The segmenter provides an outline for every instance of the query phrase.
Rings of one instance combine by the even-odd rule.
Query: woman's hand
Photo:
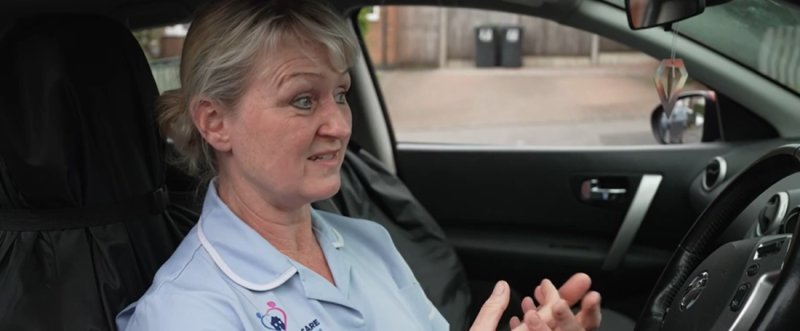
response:
[[[560,298],[548,305],[548,312],[553,324],[551,327],[535,308],[527,310],[522,321],[517,320],[517,324],[512,326],[512,331],[588,331],[571,311],[566,301]],[[469,331],[496,331],[499,321],[509,302],[510,290],[506,282],[502,281],[496,285],[491,296],[484,304],[477,316],[475,321]],[[599,317],[599,304],[598,306],[598,319]]]
[[[545,322],[540,314],[534,310],[530,310],[525,313],[523,321],[515,327],[512,328],[512,331],[588,331],[577,319],[570,309],[565,300],[561,299],[552,305],[552,312],[554,325],[550,326]]]
[[[533,299],[529,297],[524,298],[521,306],[526,319],[528,311],[536,311],[538,315],[550,329],[554,329],[558,327],[558,322],[554,307],[562,300],[567,308],[581,302],[581,310],[574,317],[582,328],[581,330],[591,331],[599,327],[601,321],[600,296],[598,292],[591,292],[587,293],[591,285],[591,280],[587,274],[579,273],[570,278],[560,289],[556,289],[552,282],[546,279],[535,289],[534,295],[541,306],[537,308],[534,303]],[[515,317],[509,322],[512,330],[523,323],[519,318]],[[572,314],[571,310],[567,309],[570,316]]]

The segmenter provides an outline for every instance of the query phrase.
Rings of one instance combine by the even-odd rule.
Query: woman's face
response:
[[[334,195],[340,187],[339,173],[351,132],[352,117],[345,96],[350,87],[349,73],[334,68],[330,63],[327,51],[322,45],[313,46],[287,43],[279,51],[266,56],[236,109],[224,119],[230,139],[230,149],[225,166],[232,166],[231,172],[221,168],[224,173],[242,176],[250,184],[254,184],[258,194],[278,207],[293,208]]]

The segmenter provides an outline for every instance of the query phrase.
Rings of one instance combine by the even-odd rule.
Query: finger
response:
[[[549,328],[555,329],[557,325],[555,320],[552,314],[552,304],[548,305],[540,306],[538,310],[536,311],[539,319],[543,321]]]
[[[534,296],[539,303],[541,304],[545,301],[544,294],[541,288],[541,285],[537,286],[534,292]]]
[[[510,292],[508,285],[505,281],[499,281],[496,285],[491,295],[483,305],[469,331],[492,331],[496,330],[503,313],[507,307],[509,300]]]
[[[589,290],[592,283],[591,279],[586,273],[577,273],[564,283],[558,290],[561,298],[565,300],[569,306],[573,306],[580,301]]]
[[[522,302],[521,305],[522,310],[523,314],[530,310],[536,310],[536,306],[532,298],[530,297],[525,297]]]
[[[599,293],[593,291],[586,295],[586,297],[582,300],[581,311],[576,316],[578,321],[586,331],[591,331],[598,328],[602,320],[601,305],[600,307],[601,297]]]
[[[544,296],[544,301],[539,304],[550,304],[555,302],[560,299],[560,295],[558,291],[552,282],[548,279],[544,279],[541,285]]]
[[[520,330],[533,331],[551,331],[551,328],[547,326],[547,324],[540,318],[539,314],[535,311],[530,311],[525,314],[524,319],[524,325],[523,323],[524,328],[520,327]],[[512,329],[512,331],[520,331],[516,329]]]
[[[544,279],[540,286],[543,298],[537,310],[539,318],[546,323],[548,327],[555,329],[556,325],[555,319],[553,318],[552,311],[552,305],[560,299],[560,297],[557,290],[550,280]]]
[[[518,327],[521,323],[520,319],[517,317],[515,316],[510,319],[509,325],[512,330]]]
[[[537,310],[539,316],[541,320],[545,322],[550,328],[555,329],[557,324],[553,316],[552,309],[553,304],[560,300],[560,296],[558,291],[551,281],[548,279],[544,279],[540,286],[543,297],[543,300]]]
[[[560,298],[552,307],[552,312],[557,326],[557,330],[562,331],[583,331],[582,327],[570,309],[570,308],[566,301]]]

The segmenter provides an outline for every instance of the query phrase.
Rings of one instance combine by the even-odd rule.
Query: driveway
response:
[[[589,66],[565,68],[476,69],[388,70],[379,72],[378,76],[398,141],[403,142],[428,142],[550,146],[554,145],[567,146],[640,145],[656,143],[651,132],[649,120],[652,111],[660,102],[653,83],[653,74],[658,62],[654,61],[636,64]]]

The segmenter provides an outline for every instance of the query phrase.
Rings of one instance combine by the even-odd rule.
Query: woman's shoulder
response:
[[[161,292],[169,292],[174,285],[179,285],[184,288],[188,285],[199,286],[203,286],[216,269],[215,265],[208,254],[204,249],[197,235],[197,227],[195,226],[184,238],[176,250],[171,256],[160,268],[156,274],[150,290],[144,295]]]
[[[140,299],[123,310],[117,317],[117,323],[120,330],[136,330],[169,329],[174,326],[187,327],[193,318],[219,316],[227,321],[219,321],[228,325],[227,317],[232,311],[223,314],[219,312],[232,309],[236,296],[198,239],[195,228],[190,231],[170,258],[161,267],[155,275],[152,285]]]
[[[116,318],[116,323],[119,330],[124,331],[169,330],[243,330],[239,314],[234,303],[234,297],[226,292],[227,286],[208,286],[219,282],[212,277],[208,277],[206,286],[183,281],[180,276],[172,280],[156,284],[141,298],[118,314]]]
[[[185,237],[171,257],[163,264],[157,272],[150,288],[144,295],[143,299],[161,294],[186,293],[195,290],[206,293],[213,292],[212,289],[227,290],[226,279],[214,262],[208,252],[203,246],[197,234],[196,225]]]

